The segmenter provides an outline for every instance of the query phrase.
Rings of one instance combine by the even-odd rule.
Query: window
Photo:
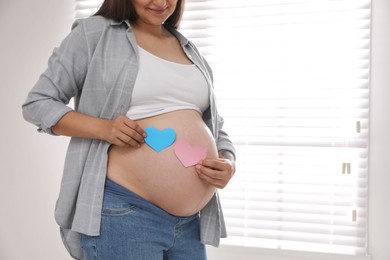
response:
[[[221,0],[195,1],[187,0],[182,32],[193,40],[211,64],[215,75],[215,85],[221,114],[225,117],[226,129],[234,141],[238,151],[237,174],[227,188],[220,192],[230,236],[224,243],[237,245],[358,255],[366,253],[367,198],[367,166],[369,87],[370,1],[326,0],[243,0],[239,1]]]
[[[371,0],[186,0],[186,9],[180,30],[197,45],[213,69],[220,113],[226,119],[225,128],[234,142],[238,152],[237,173],[226,189],[220,191],[230,238],[222,240],[225,244],[278,249],[358,255],[366,255],[367,217],[368,143]],[[101,1],[77,1],[77,17],[89,15]]]
[[[89,16],[94,13],[103,1],[101,0],[75,0],[76,4],[75,9],[75,17],[76,19],[80,18],[84,18]]]

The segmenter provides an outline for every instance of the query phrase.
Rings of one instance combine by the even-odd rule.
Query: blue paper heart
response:
[[[170,128],[166,128],[160,131],[155,127],[151,126],[145,128],[145,131],[147,135],[147,136],[144,140],[149,146],[157,152],[158,152],[172,145],[176,138],[176,134],[174,130]]]

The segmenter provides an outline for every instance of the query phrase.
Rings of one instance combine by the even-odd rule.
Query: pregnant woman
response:
[[[50,57],[48,67],[29,94],[23,106],[23,114],[26,120],[38,126],[40,132],[71,137],[66,158],[60,193],[56,207],[56,220],[60,227],[64,243],[72,257],[76,259],[135,260],[157,260],[170,259],[201,260],[206,259],[205,244],[218,246],[220,238],[227,236],[217,189],[225,187],[235,172],[235,150],[227,135],[222,129],[223,121],[217,112],[210,68],[195,46],[176,30],[183,12],[184,0],[105,0],[95,15],[75,22],[70,33]],[[66,105],[74,97],[74,110]]]

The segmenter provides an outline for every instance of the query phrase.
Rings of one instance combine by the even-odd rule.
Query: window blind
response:
[[[103,1],[101,0],[75,0],[76,5],[75,8],[75,17],[76,19],[83,18],[87,17],[91,15],[95,12],[96,12],[98,8]]]
[[[370,47],[370,0],[186,0],[186,10],[181,27],[182,32],[195,42],[210,63],[215,75],[215,84],[220,112],[225,119],[225,128],[233,140],[238,151],[237,172],[229,185],[220,193],[228,228],[229,237],[222,243],[245,246],[357,255],[366,255],[367,217],[367,171]]]
[[[187,0],[180,30],[197,45],[213,69],[215,85],[220,113],[225,119],[225,128],[237,147],[237,172],[227,187],[220,192],[229,235],[222,243],[232,245],[352,255],[365,255],[367,246],[368,123],[369,117],[370,49],[371,0]],[[94,11],[101,1],[76,1],[76,18],[88,16]]]

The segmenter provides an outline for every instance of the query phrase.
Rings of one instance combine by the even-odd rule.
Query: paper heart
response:
[[[145,131],[147,135],[147,136],[144,140],[151,148],[157,152],[158,152],[172,145],[176,138],[176,134],[174,130],[170,128],[166,128],[160,131],[155,127],[151,126],[145,128]]]
[[[180,160],[184,167],[187,167],[195,165],[201,160],[205,159],[207,154],[207,150],[205,148],[201,147],[192,147],[187,141],[183,140],[178,140],[175,145],[174,148],[175,153],[179,160]]]

